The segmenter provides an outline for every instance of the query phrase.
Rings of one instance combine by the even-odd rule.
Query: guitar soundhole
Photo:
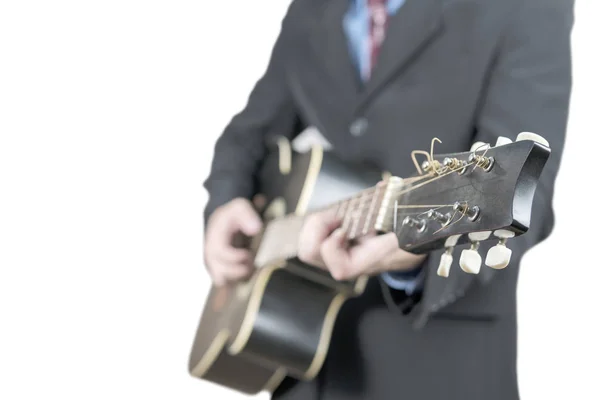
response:
[[[229,286],[223,286],[216,289],[211,303],[213,312],[220,312],[224,307],[227,303],[231,291]]]

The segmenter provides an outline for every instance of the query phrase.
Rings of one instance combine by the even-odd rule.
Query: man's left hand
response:
[[[367,236],[360,239],[350,246],[346,238],[346,233],[341,227],[342,221],[336,217],[333,212],[327,211],[313,214],[307,218],[301,231],[299,241],[298,257],[305,263],[327,269],[335,279],[340,280],[352,279],[362,275],[375,275],[383,272],[411,270],[420,265],[426,256],[409,253],[399,248],[397,239],[394,233]]]

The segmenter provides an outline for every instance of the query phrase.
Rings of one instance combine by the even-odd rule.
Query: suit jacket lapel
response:
[[[390,18],[386,34],[386,38],[383,42],[377,62],[373,69],[371,78],[367,83],[361,97],[362,102],[367,101],[391,76],[408,62],[433,36],[441,26],[442,7],[441,0],[406,0],[405,4]]]
[[[320,13],[310,34],[310,39],[311,45],[315,51],[317,59],[322,63],[332,81],[336,83],[344,95],[357,95],[361,85],[359,73],[350,55],[348,40],[343,27],[343,19],[345,14],[349,7],[349,0],[329,0],[324,2]]]

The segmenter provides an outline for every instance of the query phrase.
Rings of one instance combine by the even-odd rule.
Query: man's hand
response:
[[[346,233],[340,228],[341,222],[332,212],[324,212],[314,214],[308,217],[301,231],[299,243],[299,257],[303,262],[328,269],[332,276],[338,280],[352,279],[362,275],[373,275],[388,271],[395,271],[410,270],[418,266],[424,259],[426,255],[416,255],[399,249],[397,239],[394,233],[375,236],[364,237],[351,247],[347,244]]]
[[[253,262],[250,250],[234,246],[234,237],[240,233],[246,236],[252,236],[258,234],[262,226],[262,222],[251,202],[245,199],[237,198],[216,209],[210,217],[207,225],[204,256],[207,268],[216,286],[222,286],[227,282],[241,279],[249,275],[253,269]]]

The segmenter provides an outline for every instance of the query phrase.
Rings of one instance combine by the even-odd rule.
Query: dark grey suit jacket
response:
[[[316,126],[342,158],[373,163],[401,177],[415,173],[409,154],[412,149],[429,149],[431,138],[438,137],[444,142],[435,147],[438,152],[466,151],[476,140],[494,144],[498,135],[513,138],[521,131],[538,132],[550,142],[553,152],[536,191],[530,232],[509,242],[513,252],[511,266],[501,272],[484,267],[477,277],[455,269],[448,280],[435,275],[440,253],[432,253],[424,265],[428,273],[421,302],[407,317],[392,312],[385,306],[377,285],[370,285],[364,295],[345,304],[335,329],[329,356],[318,379],[307,384],[288,380],[273,397],[284,400],[400,399],[451,400],[512,400],[518,398],[516,370],[516,290],[520,259],[527,250],[547,237],[553,228],[552,194],[564,143],[571,85],[570,37],[573,21],[573,0],[408,0],[390,22],[386,38],[371,80],[363,86],[350,57],[341,21],[349,0],[294,0],[284,19],[267,71],[257,83],[244,110],[234,117],[216,144],[212,170],[205,184],[210,196],[205,217],[222,204],[238,196],[251,197],[255,192],[254,175],[265,153],[265,135],[282,134],[292,138],[305,126]],[[482,247],[481,254],[485,254],[491,244]]]

